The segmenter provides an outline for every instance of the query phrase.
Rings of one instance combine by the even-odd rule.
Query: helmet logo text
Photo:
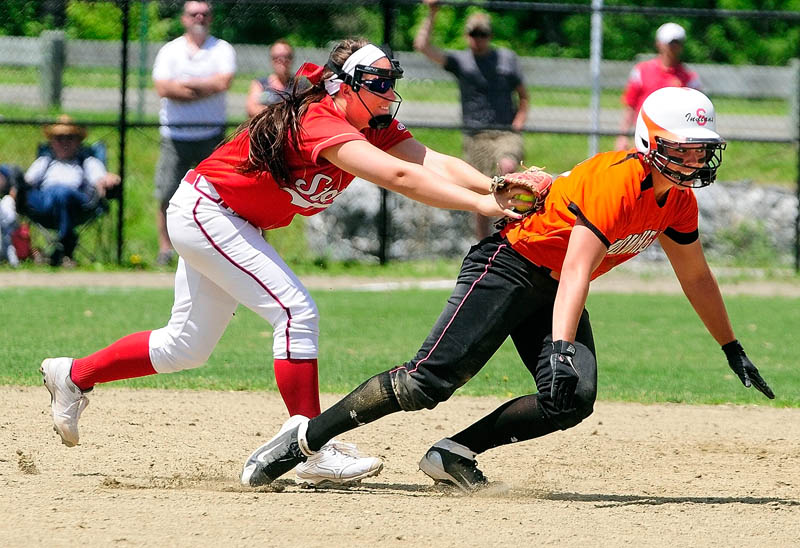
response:
[[[693,122],[700,126],[705,126],[709,122],[713,122],[714,118],[706,115],[706,110],[702,108],[698,108],[695,114],[690,113],[686,113],[685,115],[687,122]]]

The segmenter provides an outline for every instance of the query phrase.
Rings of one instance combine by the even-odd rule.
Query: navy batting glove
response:
[[[573,407],[574,396],[577,384],[579,379],[579,375],[573,364],[573,360],[576,350],[574,345],[568,341],[560,340],[552,343],[553,349],[550,358],[550,363],[552,376],[550,392],[555,407],[562,412]]]
[[[746,355],[738,340],[735,340],[722,346],[721,348],[725,354],[730,367],[740,379],[744,386],[748,388],[752,385],[770,399],[774,399],[775,395],[766,382],[761,376],[756,367]]]

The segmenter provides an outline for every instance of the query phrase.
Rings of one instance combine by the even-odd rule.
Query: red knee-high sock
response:
[[[144,331],[123,337],[109,346],[86,357],[74,361],[72,366],[71,377],[76,386],[83,390],[91,388],[94,384],[155,374],[149,355],[149,343],[150,331]]]
[[[290,416],[299,414],[311,418],[320,414],[318,371],[317,359],[274,359],[274,365],[275,379]]]

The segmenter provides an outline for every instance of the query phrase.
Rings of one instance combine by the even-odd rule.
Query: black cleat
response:
[[[429,449],[419,463],[420,470],[433,479],[437,483],[444,483],[455,486],[467,493],[472,493],[488,485],[488,481],[482,472],[477,467],[477,463],[473,456],[466,456],[474,454],[469,449],[448,439],[443,439]]]

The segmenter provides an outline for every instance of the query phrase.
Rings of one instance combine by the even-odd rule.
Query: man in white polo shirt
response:
[[[158,200],[157,223],[159,238],[159,251],[157,262],[162,265],[169,264],[175,256],[166,228],[166,211],[169,201],[186,172],[208,156],[224,136],[224,125],[226,121],[226,93],[232,82],[236,67],[235,51],[229,43],[210,35],[209,31],[212,17],[210,1],[187,1],[184,5],[181,21],[186,33],[161,47],[157,54],[152,73],[155,89],[161,98],[160,119],[160,153],[155,176],[155,195]],[[195,125],[208,122],[209,126]]]

